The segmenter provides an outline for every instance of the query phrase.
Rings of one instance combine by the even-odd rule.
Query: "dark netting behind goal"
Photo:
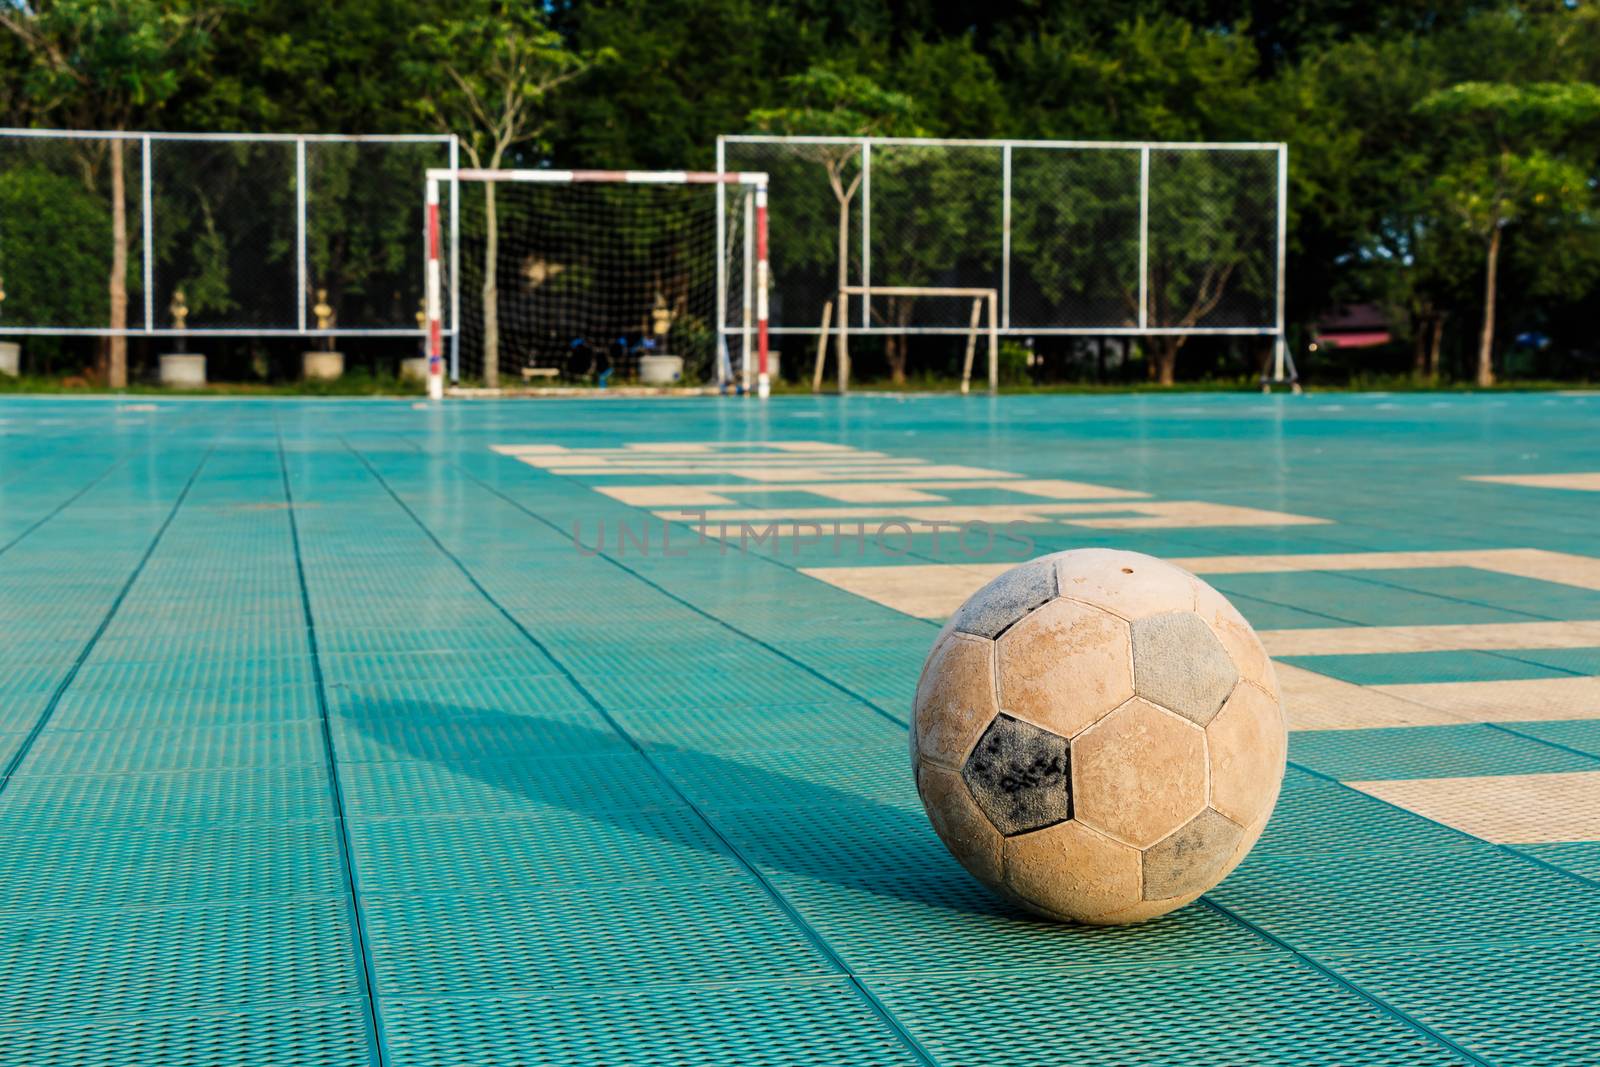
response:
[[[715,380],[723,345],[718,333],[719,256],[724,265],[728,322],[740,323],[748,287],[745,251],[745,187],[729,186],[723,198],[727,222],[719,248],[718,187],[710,184],[461,180],[458,289],[461,374],[466,379],[498,379],[504,384],[538,380],[621,381],[636,377],[643,355],[681,356],[685,382]],[[738,368],[742,336],[735,328],[729,338],[732,367]]]

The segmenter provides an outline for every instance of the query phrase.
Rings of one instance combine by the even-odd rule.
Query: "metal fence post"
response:
[[[863,169],[861,190],[862,206],[861,240],[862,244],[862,285],[870,289],[872,283],[871,272],[871,157],[872,141],[866,137],[861,139],[861,164]],[[863,295],[861,326],[870,328],[870,297]],[[844,299],[841,306],[848,309],[848,300]],[[841,316],[841,325],[846,324],[847,316]],[[848,264],[846,277],[848,282]]]
[[[722,380],[723,365],[722,354],[728,351],[727,335],[728,319],[727,289],[728,283],[726,265],[727,247],[726,218],[727,212],[725,184],[719,181],[715,191],[716,219],[715,228],[716,250],[716,278],[717,354],[714,360],[720,385],[727,385]],[[720,178],[725,172],[725,146],[723,136],[719,134],[716,145],[716,171]],[[748,378],[742,378],[744,386],[748,387]],[[748,337],[746,337],[746,353],[748,349]]]
[[[1146,145],[1140,148],[1139,281],[1139,297],[1138,328],[1142,331],[1149,329],[1148,314],[1149,294],[1148,290],[1149,216],[1149,189],[1150,147]]]
[[[741,291],[742,313],[741,340],[741,363],[740,380],[743,391],[748,395],[751,384],[752,326],[754,320],[752,303],[754,298],[756,262],[756,192],[750,188],[744,188],[743,230],[743,279]],[[725,199],[726,185],[719,182],[717,188],[719,202]],[[726,256],[718,256],[719,269],[723,268]]]
[[[449,144],[449,161],[452,174],[450,185],[451,202],[450,213],[450,280],[451,306],[450,315],[451,337],[451,384],[460,384],[460,350],[461,328],[460,322],[459,259],[460,242],[459,183],[455,175],[459,167],[459,138],[452,134]]]
[[[1005,329],[1010,327],[1011,224],[1012,200],[1012,146],[1008,141],[1002,148],[1002,254],[1001,290],[1002,322]]]
[[[1288,174],[1288,144],[1281,144],[1278,149],[1278,201],[1277,205],[1276,294],[1275,323],[1277,332],[1274,356],[1274,379],[1284,380],[1286,347],[1286,261]]]
[[[306,141],[299,137],[296,141],[296,207],[297,211],[296,234],[297,322],[299,331],[304,332],[307,326],[307,263],[306,238],[307,194]]]
[[[142,163],[142,213],[143,217],[142,250],[145,329],[147,333],[154,331],[153,225],[152,141],[148,134],[141,137]]]

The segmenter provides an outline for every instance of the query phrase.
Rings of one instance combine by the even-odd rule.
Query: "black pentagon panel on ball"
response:
[[[1200,616],[1187,610],[1150,616],[1133,622],[1132,631],[1135,694],[1205,727],[1217,715],[1238,681],[1238,671],[1223,645]]]
[[[994,639],[1027,614],[1051,600],[1057,595],[1057,582],[1054,561],[1047,559],[1040,559],[1015,567],[992,580],[970,598],[959,610],[953,621],[955,630],[973,635]]]
[[[1211,886],[1243,836],[1244,829],[1210,807],[1145,851],[1143,873],[1143,895],[1146,900],[1161,900],[1201,892]]]
[[[999,832],[1009,837],[1062,822],[1072,818],[1068,740],[1061,736],[1001,713],[993,720],[967,758],[961,775],[976,804]]]

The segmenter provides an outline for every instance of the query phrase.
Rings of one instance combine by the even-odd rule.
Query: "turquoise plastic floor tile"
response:
[[[1403,652],[1352,655],[1280,656],[1282,662],[1359,685],[1407,684],[1568,677],[1578,674],[1600,673],[1600,650],[1520,650],[1500,653],[1483,651]]]
[[[1592,1025],[1594,1005],[1600,994],[1600,943],[1592,941],[1568,944],[1470,947],[1446,952],[1400,952],[1329,957],[1328,964],[1366,990],[1488,1062],[1510,1065],[1580,1064],[1600,1061],[1600,1032]]]
[[[1430,574],[1424,570],[1399,572],[1385,571],[1340,573],[1318,572],[1285,572],[1262,574],[1217,574],[1204,576],[1209,583],[1229,597],[1239,596],[1314,612],[1325,617],[1367,626],[1485,623],[1531,621],[1528,612],[1458,600],[1372,581],[1375,576]],[[1281,623],[1262,622],[1245,610],[1253,625],[1276,629]],[[1600,594],[1596,594],[1595,612],[1600,613]]]
[[[746,808],[813,809],[824,807],[858,807],[869,810],[880,804],[921,812],[909,759],[899,748],[882,745],[866,748],[820,744],[806,749],[771,752],[743,752],[730,756],[681,750],[652,751],[652,757],[700,809],[714,811]]]
[[[500,761],[628,750],[629,744],[588,706],[560,711],[523,711],[514,705],[497,707],[469,691],[460,703],[422,699],[413,701],[362,694],[341,694],[335,698],[330,725],[341,758],[349,762],[413,760],[456,761]]]
[[[205,727],[244,724],[268,724],[313,718],[319,713],[314,687],[298,685],[263,689],[192,691],[179,689],[126,692],[113,689],[90,691],[67,689],[50,720],[50,727],[59,730],[94,730],[107,731]]]
[[[0,912],[46,908],[133,907],[188,903],[339,897],[346,887],[339,865],[337,830],[331,822],[286,825],[246,824],[236,826],[122,829],[103,827],[57,828],[46,834],[29,827],[0,827]]]
[[[1591,886],[1487,844],[1476,849],[1250,859],[1210,895],[1220,906],[1313,955],[1333,951],[1591,937],[1600,921],[1600,897]]]
[[[619,886],[527,891],[508,896],[397,898],[372,901],[367,911],[367,928],[377,968],[376,981],[386,996],[481,996],[491,993],[535,992],[573,986],[645,986],[659,983],[692,984],[815,978],[834,973],[826,958],[754,880],[711,883],[645,883]]]
[[[227,724],[216,726],[110,730],[71,730],[49,729],[40,734],[17,773],[24,775],[186,771],[258,767],[272,769],[326,765],[326,758],[319,719],[308,718],[261,724]]]
[[[80,775],[34,775],[16,778],[0,796],[0,824],[9,829],[31,829],[42,835],[97,824],[111,830],[262,823],[277,825],[331,820],[335,815],[327,773],[321,765],[277,768],[236,768],[206,771]]]
[[[1344,781],[1548,773],[1600,770],[1600,759],[1568,751],[1483,724],[1361,730],[1318,730],[1293,732],[1290,736],[1290,761]]]
[[[1133,1065],[1295,1064],[1316,1067],[1330,1063],[1455,1064],[1470,1062],[1302,962],[1278,956],[1156,967],[1131,965],[1073,974],[1060,981],[1041,980],[1039,975],[986,976],[980,982],[964,975],[871,981],[871,987],[941,1063],[1055,1063]],[[1226,990],[1226,1006],[1200,990]]]
[[[1570,748],[1600,758],[1600,718],[1587,720],[1520,722],[1503,724],[1506,728],[1518,733]]]
[[[1420,593],[1550,619],[1588,619],[1600,617],[1600,591],[1473,568],[1424,568],[1405,571],[1374,571],[1372,576]]]
[[[752,1063],[786,1067],[828,1063],[842,1067],[910,1065],[922,1062],[846,979],[780,985],[708,986],[646,990],[560,992],[540,996],[477,998],[400,998],[387,1002],[385,1021],[388,1061],[396,1067],[439,1067],[469,1061],[483,1067],[560,1067],[577,1062],[703,1063],[708,1064]]]
[[[1281,794],[1267,826],[1246,862],[1255,862],[1265,857],[1339,855],[1477,847],[1476,839],[1337,782],[1330,781],[1291,767],[1287,772]]]
[[[610,714],[635,741],[652,748],[710,753],[791,750],[804,746],[823,748],[896,746],[904,752],[906,729],[859,702],[842,699],[823,704],[771,705],[758,709],[713,705],[694,708],[615,709]]]
[[[633,750],[602,751],[589,755],[555,756],[533,754],[519,755],[512,749],[494,760],[351,762],[342,767],[345,810],[355,816],[412,818],[509,814],[532,815],[610,811],[640,811],[682,806],[681,800]]]
[[[73,1018],[20,1027],[0,1026],[0,1045],[20,1064],[70,1064],[74,1067],[116,1067],[131,1063],[249,1063],[272,1067],[367,1067],[375,1061],[365,998],[346,1002],[293,1004],[215,1011],[137,1015],[88,1020]]]
[[[506,816],[447,819],[352,820],[350,836],[360,889],[367,896],[491,893],[543,886],[604,885],[643,881],[711,881],[749,877],[700,819],[683,809],[615,811],[600,809],[536,816]]]
[[[1600,883],[1600,842],[1587,841],[1583,842],[1532,844],[1520,844],[1513,847],[1518,851],[1527,854],[1561,869],[1591,880]]]
[[[51,1019],[72,1020],[81,1025],[96,1017],[179,1011],[187,1013],[221,1008],[254,1009],[277,1002],[343,999],[360,995],[358,958],[345,904],[334,899],[229,906],[191,905],[160,909],[54,909],[0,914],[5,933],[0,941],[14,950],[0,952],[0,1046],[6,1048],[5,1027]]]

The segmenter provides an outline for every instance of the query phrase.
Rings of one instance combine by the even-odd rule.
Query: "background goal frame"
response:
[[[818,336],[818,345],[814,364],[812,392],[820,392],[830,335],[838,340],[836,351],[838,389],[841,394],[848,393],[851,369],[848,344],[849,296],[859,296],[868,301],[874,295],[910,297],[938,297],[972,300],[960,389],[963,396],[969,392],[978,335],[981,329],[987,340],[987,374],[989,395],[997,395],[999,355],[998,291],[994,288],[910,286],[844,286],[836,297],[840,313],[835,317],[835,303],[831,301],[824,305]],[[879,333],[896,333],[893,327],[878,329]],[[980,326],[982,315],[987,312],[987,326]]]
[[[415,299],[400,317],[383,325],[343,326],[336,315],[332,326],[319,326],[314,309],[316,279],[310,239],[315,231],[313,181],[317,151],[336,146],[435,146],[452,168],[459,165],[459,141],[454,134],[351,134],[200,132],[162,132],[0,127],[0,151],[8,143],[39,146],[59,141],[62,145],[118,144],[126,149],[128,168],[126,206],[129,210],[128,243],[130,275],[140,283],[127,304],[127,326],[25,322],[0,313],[0,336],[123,337],[130,338],[259,337],[337,338],[342,337],[423,337],[425,328],[413,319]],[[163,148],[206,145],[245,147],[279,145],[289,155],[287,180],[292,183],[292,293],[289,310],[278,323],[204,324],[198,315],[182,326],[160,324],[171,319],[164,298],[158,300],[159,251],[165,219],[161,207],[163,169],[159,158]],[[404,180],[411,191],[417,174],[427,172],[424,164]],[[21,272],[15,265],[0,262],[0,271]],[[405,191],[398,206],[410,201],[415,192]]]
[[[752,348],[756,367],[755,394],[764,399],[770,395],[769,348],[767,174],[760,172],[517,169],[441,168],[426,173],[425,218],[427,248],[426,321],[429,396],[443,396],[443,339],[447,332],[453,335],[451,378],[459,381],[460,294],[459,227],[452,225],[447,249],[442,232],[441,203],[443,188],[449,186],[451,211],[458,211],[462,182],[653,185],[705,185],[717,187],[718,229],[716,311],[720,349],[730,333],[739,333],[743,350],[742,388],[749,392]],[[722,250],[726,190],[731,187],[749,190],[745,251],[746,285],[755,291],[742,303],[746,320],[737,331],[727,328],[728,282]],[[444,283],[448,275],[450,285],[449,330],[445,329]],[[730,384],[719,361],[719,384]]]
[[[823,300],[838,300],[839,283],[876,290],[881,285],[980,286],[998,289],[1001,337],[1259,337],[1273,345],[1271,380],[1292,381],[1293,370],[1285,349],[1288,192],[1288,146],[1281,142],[1167,142],[730,134],[716,138],[718,171],[760,166],[770,174],[780,214],[772,334],[816,336]],[[1128,296],[1118,308],[1082,306],[1050,313],[1029,304],[1025,212],[1052,197],[1061,203],[1096,206],[1096,197],[1118,196]],[[1256,272],[1250,310],[1186,307],[1162,307],[1167,271],[1160,252],[1172,246],[1173,190],[1185,188],[1185,173],[1209,169],[1237,189],[1248,189],[1250,208],[1238,215],[1208,220],[1215,235],[1249,244],[1248,261]],[[892,232],[886,247],[873,235],[922,207],[903,180],[895,188],[893,162],[920,155],[925,161],[939,154],[966,158],[966,179],[981,178],[987,193],[971,193],[971,203],[983,203],[988,227],[981,231],[993,262],[981,271],[900,271],[873,261],[889,247],[916,243]],[[813,188],[795,189],[791,164],[798,160],[823,164],[808,181],[821,188],[823,167],[832,166],[838,187],[849,240],[847,276],[811,279],[795,293],[794,253],[806,241],[784,228],[805,227]],[[874,323],[870,295],[842,326],[841,337],[887,333],[966,334],[964,322],[926,322],[903,327]],[[1040,181],[1040,169],[1115,165],[1119,177],[1096,186]],[[941,196],[924,188],[920,200],[937,201]],[[1195,192],[1200,208],[1218,206]],[[1241,221],[1250,223],[1248,238],[1238,228]]]

